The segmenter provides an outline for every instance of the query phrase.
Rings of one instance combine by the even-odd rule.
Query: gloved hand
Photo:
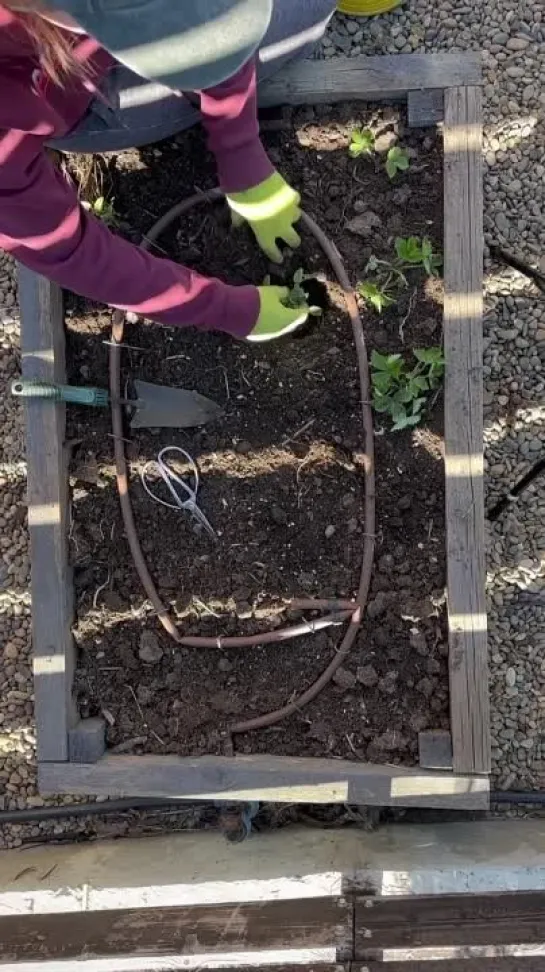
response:
[[[288,287],[270,286],[258,287],[261,307],[257,322],[254,328],[247,337],[247,341],[262,342],[269,341],[288,334],[294,331],[308,319],[308,307],[291,308],[282,303],[290,296]]]
[[[300,195],[290,187],[278,172],[274,172],[271,176],[257,186],[242,192],[227,194],[226,198],[233,215],[233,226],[241,225],[245,221],[249,223],[262,250],[272,261],[282,263],[282,254],[275,240],[280,239],[293,249],[300,245],[301,240],[293,226],[301,217]]]

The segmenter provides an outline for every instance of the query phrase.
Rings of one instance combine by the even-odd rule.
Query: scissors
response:
[[[148,461],[141,471],[141,482],[146,493],[156,502],[175,511],[187,511],[199,523],[213,539],[218,540],[218,535],[207,518],[197,504],[197,498],[199,487],[199,475],[196,463],[186,451],[176,446],[167,446],[160,451],[156,460]],[[182,456],[190,466],[189,474],[190,480],[189,485],[181,476],[176,473],[166,458],[167,454],[177,453]],[[149,486],[148,477],[152,468],[158,472],[172,497],[173,502],[163,499]]]

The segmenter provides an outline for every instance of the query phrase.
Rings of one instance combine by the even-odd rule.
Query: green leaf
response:
[[[442,350],[439,346],[421,349],[413,349],[413,354],[416,359],[421,362],[428,365],[444,366],[445,362]]]
[[[410,388],[409,384],[408,384],[398,389],[394,396],[394,400],[398,403],[407,404],[411,402],[415,396],[413,394]]]
[[[389,391],[395,380],[393,376],[390,373],[382,371],[374,371],[372,374],[372,379],[373,389],[380,394],[384,394]]]
[[[428,379],[423,376],[411,376],[409,379],[409,384],[412,390],[413,388],[415,393],[413,397],[417,397],[419,391],[427,391],[429,387]]]
[[[352,158],[357,158],[363,155],[371,155],[375,149],[375,137],[373,133],[370,129],[355,129],[351,135],[351,142],[349,148],[349,153]]]
[[[426,271],[429,276],[435,276],[437,268],[441,266],[442,262],[441,256],[433,252],[433,247],[431,241],[427,238],[422,239],[422,263]]]
[[[390,431],[399,431],[404,429],[408,427],[416,425],[420,421],[421,415],[404,415],[404,416],[396,420],[392,426]]]
[[[379,314],[386,308],[392,305],[394,301],[392,297],[374,283],[370,281],[363,281],[357,285],[358,292],[362,297],[376,309]]]
[[[390,411],[391,402],[388,396],[384,396],[380,397],[375,397],[373,401],[373,407],[377,413],[385,413]]]
[[[303,282],[304,278],[304,272],[302,268],[298,268],[293,275],[293,281],[294,285],[299,285]]]
[[[393,179],[399,171],[404,171],[408,169],[410,164],[409,157],[406,150],[397,146],[394,146],[388,150],[385,166],[386,171],[390,179]]]
[[[422,263],[423,252],[421,243],[418,237],[409,237],[407,238],[396,238],[395,243],[395,248],[397,256],[402,262],[416,265]]]
[[[403,362],[401,354],[383,355],[374,349],[371,356],[371,367],[377,371],[386,372],[395,377],[399,376],[403,368]]]

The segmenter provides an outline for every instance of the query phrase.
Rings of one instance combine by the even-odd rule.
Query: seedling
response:
[[[388,150],[385,165],[386,171],[390,179],[394,179],[398,172],[405,171],[409,168],[410,164],[409,156],[406,150],[397,146],[394,146]]]
[[[373,132],[369,129],[355,129],[351,135],[351,142],[349,148],[349,153],[352,158],[357,158],[363,155],[372,155],[375,149],[375,137]]]
[[[305,273],[301,267],[293,274],[293,284],[286,302],[288,307],[298,308],[308,303],[308,295],[303,285],[305,281],[312,279],[312,275]],[[319,306],[311,305],[308,309],[309,315],[317,317],[322,315],[322,310]]]
[[[100,196],[91,203],[82,203],[82,205],[108,226],[113,228],[119,224],[119,220],[114,208],[113,201],[109,201],[104,196]]]
[[[357,284],[357,289],[362,298],[367,302],[372,305],[377,312],[381,314],[383,310],[395,303],[394,297],[386,291],[386,286],[375,283],[369,280],[366,280]]]
[[[409,237],[407,238],[397,238],[395,242],[395,249],[398,260],[403,266],[407,267],[422,266],[428,276],[437,276],[437,269],[442,265],[442,257],[438,254],[434,253],[431,241],[426,236],[421,240],[417,237]]]
[[[392,420],[391,431],[397,431],[417,425],[421,420],[429,392],[437,387],[443,375],[445,362],[440,346],[424,349],[416,349],[412,351],[416,361],[415,365],[411,371],[400,354],[383,355],[374,350],[371,357],[371,376],[373,392],[373,406],[376,412],[388,414]]]
[[[437,270],[442,264],[442,257],[434,252],[432,244],[428,238],[410,237],[406,238],[397,238],[395,242],[395,257],[391,261],[379,259],[373,255],[368,259],[365,269],[366,279],[358,283],[357,290],[364,300],[372,306],[379,314],[396,302],[398,291],[408,285],[406,273],[420,267],[430,276],[437,276]]]

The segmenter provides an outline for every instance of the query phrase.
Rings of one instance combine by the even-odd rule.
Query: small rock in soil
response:
[[[332,681],[339,687],[346,691],[355,687],[356,683],[356,677],[353,673],[342,667],[340,667],[333,676]]]
[[[276,525],[281,526],[285,526],[288,521],[288,515],[285,510],[281,507],[275,504],[271,508],[270,515],[272,520]]]
[[[386,152],[396,144],[397,137],[394,131],[387,131],[378,135],[375,139],[375,151],[378,153],[382,153]]]
[[[148,686],[143,685],[139,685],[136,690],[136,694],[139,702],[143,705],[149,705],[152,701],[154,697],[154,693],[152,689]]]
[[[346,224],[346,228],[353,234],[366,238],[370,237],[374,231],[382,226],[382,221],[380,217],[369,209],[368,211],[356,216]]]
[[[157,635],[153,632],[146,630],[142,632],[139,645],[139,656],[141,660],[148,664],[156,664],[163,658],[163,650],[159,642]]]
[[[252,447],[251,443],[246,440],[241,440],[235,445],[235,450],[238,454],[245,455],[252,451]]]
[[[356,672],[356,680],[366,687],[370,688],[376,685],[378,681],[378,675],[375,669],[372,665],[359,666]]]
[[[416,685],[416,689],[427,698],[431,697],[434,691],[434,685],[432,681],[427,678],[422,678]]]
[[[388,751],[406,749],[408,745],[408,740],[398,731],[391,729],[387,730],[378,737],[375,744],[381,749]]]
[[[428,648],[425,633],[417,630],[412,630],[410,634],[410,644],[412,648],[416,650],[419,655],[423,656],[427,654]]]
[[[374,619],[382,615],[386,611],[388,600],[386,596],[383,592],[379,592],[373,600],[369,602],[367,609],[367,614],[369,618]]]
[[[232,662],[226,657],[221,657],[218,661],[218,669],[220,672],[227,673],[231,672],[233,668]]]
[[[396,693],[397,685],[398,673],[394,671],[391,671],[384,676],[379,682],[379,689],[382,693],[390,695]]]
[[[326,539],[331,539],[334,535],[336,531],[336,529],[334,525],[331,524],[326,527],[325,531],[325,535]]]

